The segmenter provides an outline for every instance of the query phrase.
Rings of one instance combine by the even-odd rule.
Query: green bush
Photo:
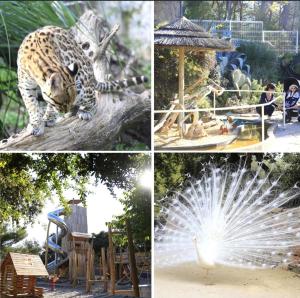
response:
[[[154,71],[155,83],[154,87],[155,109],[167,109],[170,105],[170,101],[172,101],[178,93],[178,51],[165,48],[156,48],[154,52]],[[198,80],[201,79],[198,85],[194,88],[192,92],[195,92],[207,84],[207,80],[216,63],[215,54],[214,52],[194,52],[196,53],[186,52],[185,55],[185,91]],[[200,101],[202,107],[210,106],[209,99]]]
[[[261,80],[263,84],[267,84],[269,82],[276,82],[280,80],[280,66],[279,59],[275,51],[269,46],[265,43],[261,43],[249,42],[243,41],[236,50],[247,55],[247,59],[246,63],[250,65],[251,69],[250,71],[252,79],[257,80]]]

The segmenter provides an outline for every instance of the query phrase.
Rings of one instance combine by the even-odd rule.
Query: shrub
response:
[[[263,84],[265,84],[271,81],[276,82],[280,80],[280,66],[279,59],[275,51],[269,46],[265,43],[261,43],[249,42],[243,41],[237,49],[237,51],[247,54],[247,64],[249,64],[251,68],[251,73],[252,79],[261,80]]]

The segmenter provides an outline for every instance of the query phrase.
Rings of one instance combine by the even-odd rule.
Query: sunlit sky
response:
[[[99,233],[100,231],[107,230],[105,223],[112,220],[113,216],[121,215],[123,212],[123,207],[119,200],[113,197],[107,188],[103,185],[94,186],[90,184],[89,188],[93,193],[88,196],[87,201],[87,211],[88,229],[88,233]],[[41,214],[37,218],[32,226],[28,226],[27,231],[28,235],[25,240],[37,240],[42,245],[46,238],[46,233],[48,222],[47,213],[55,210],[61,207],[58,198],[54,195],[52,202],[48,200]],[[75,192],[71,188],[64,193],[67,199],[76,199],[78,198]],[[56,224],[51,224],[49,233],[56,232]],[[116,189],[117,198],[122,197],[122,190]]]
[[[114,190],[116,197],[112,196],[106,186],[100,183],[96,187],[94,184],[94,179],[91,178],[88,189],[91,193],[87,196],[87,211],[88,233],[98,233],[102,231],[107,231],[107,227],[105,223],[111,221],[114,217],[123,214],[123,206],[119,200],[123,195],[123,190],[116,188]],[[45,205],[41,213],[36,218],[33,225],[27,225],[27,232],[28,236],[22,241],[17,244],[17,246],[28,240],[37,240],[41,245],[45,244],[48,221],[47,214],[52,211],[62,208],[58,198],[54,193],[52,198],[46,201]],[[151,188],[153,181],[152,171],[149,169],[145,169],[145,171],[140,175],[139,180],[140,185],[147,188]],[[63,192],[67,200],[78,199],[76,192],[71,188]],[[56,225],[51,222],[50,229],[50,234],[56,232]]]

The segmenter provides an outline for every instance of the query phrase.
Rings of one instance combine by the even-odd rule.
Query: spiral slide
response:
[[[48,213],[48,220],[53,223],[57,225],[60,229],[60,231],[58,235],[54,234],[50,235],[48,238],[47,242],[48,248],[52,250],[56,253],[56,257],[55,260],[47,264],[47,268],[49,272],[53,271],[68,260],[68,256],[66,250],[65,252],[59,244],[62,238],[69,233],[69,230],[65,222],[60,216],[64,214],[64,209],[59,209]]]

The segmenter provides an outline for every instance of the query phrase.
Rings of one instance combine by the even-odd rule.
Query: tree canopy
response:
[[[62,205],[67,208],[66,199],[63,194],[64,189],[67,189],[71,185],[75,190],[79,198],[84,204],[88,194],[87,183],[92,179],[97,183],[102,182],[114,194],[115,187],[128,191],[132,189],[136,183],[139,175],[146,168],[150,167],[150,156],[146,154],[19,154],[16,153],[12,154],[0,154],[0,216],[4,221],[11,221],[17,223],[21,220],[25,223],[32,222],[34,218],[42,209],[47,198],[50,198],[52,193],[56,193],[58,196]]]
[[[200,179],[203,174],[207,169],[209,164],[213,164],[219,167],[226,165],[234,169],[241,162],[249,169],[261,165],[264,172],[271,172],[270,179],[275,179],[280,177],[280,181],[282,189],[293,187],[300,181],[300,154],[293,154],[289,153],[285,154],[273,153],[264,154],[260,153],[247,153],[243,154],[231,153],[233,154],[225,153],[212,154],[208,153],[195,154],[177,153],[161,153],[155,155],[155,167],[154,180],[155,184],[154,193],[156,205],[156,212],[159,211],[162,199],[170,196],[174,190],[182,190],[185,186],[187,181],[191,179]],[[296,199],[290,205],[300,204],[300,200]]]

